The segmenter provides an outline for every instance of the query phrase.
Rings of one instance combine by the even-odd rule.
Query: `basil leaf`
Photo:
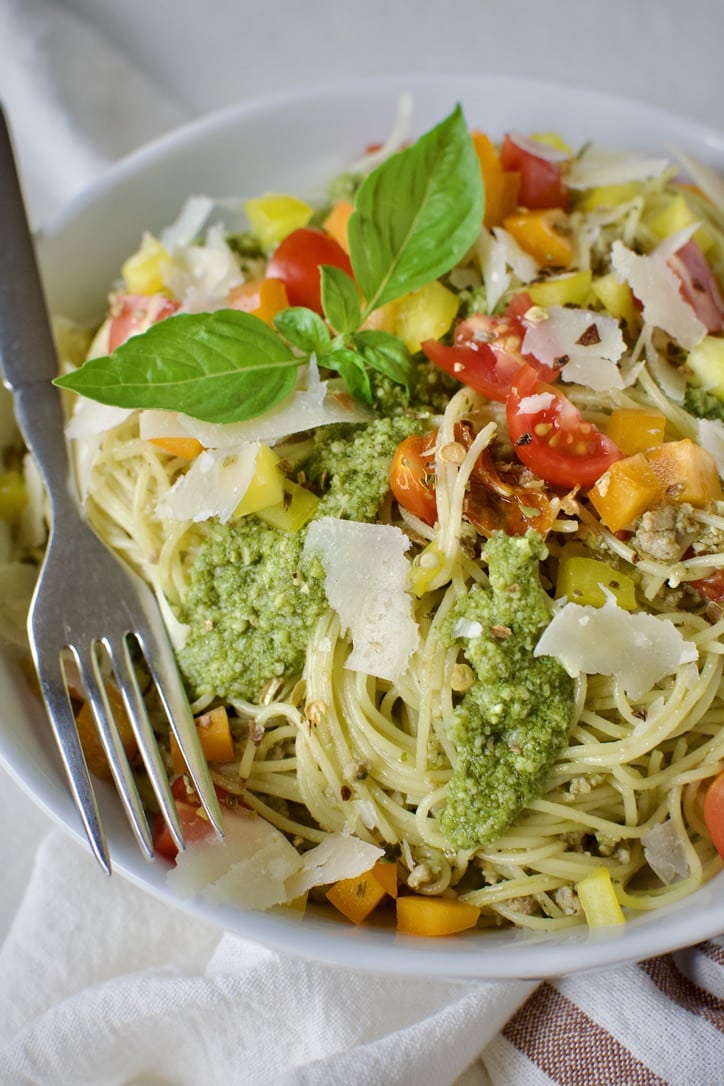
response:
[[[369,366],[403,386],[410,392],[414,373],[414,366],[409,352],[401,339],[391,333],[380,330],[369,329],[356,332],[352,337],[355,348]]]
[[[484,198],[480,168],[460,105],[448,117],[409,147],[386,160],[366,177],[357,194],[355,208],[348,225],[350,256],[356,280],[366,300],[363,318],[374,309],[443,275],[462,259],[477,237],[482,225]]]
[[[357,329],[361,322],[361,304],[359,294],[353,280],[343,270],[331,265],[322,265],[320,269],[321,273],[321,296],[324,313],[331,326],[339,333],[349,333]]]
[[[180,314],[158,322],[141,335],[132,337],[108,356],[90,360],[74,372],[55,379],[54,384],[106,404],[132,408],[157,408],[180,412],[205,421],[220,423],[241,421],[260,415],[284,399],[294,389],[297,367],[303,359],[296,358],[280,337],[259,318],[239,310],[218,310],[212,313]]]
[[[334,347],[324,360],[325,366],[336,369],[342,376],[349,391],[353,396],[368,405],[372,405],[372,393],[370,381],[363,359],[352,349],[343,346]]]
[[[324,321],[316,312],[305,307],[290,307],[277,314],[274,318],[274,325],[284,338],[294,346],[308,354],[313,353],[323,355],[329,350],[331,343],[331,338]]]

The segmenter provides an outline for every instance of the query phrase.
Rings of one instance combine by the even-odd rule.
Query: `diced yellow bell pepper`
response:
[[[347,230],[349,221],[354,209],[353,204],[341,198],[334,206],[323,222],[323,228],[330,236],[334,238],[344,251],[349,254],[349,247]]]
[[[605,429],[606,434],[625,455],[633,455],[638,452],[644,452],[663,443],[666,423],[665,415],[653,409],[643,408],[614,408]]]
[[[204,446],[196,439],[192,437],[156,437],[148,439],[150,442],[171,455],[190,461],[196,458],[203,450]]]
[[[363,329],[373,329],[392,333],[396,335],[397,323],[397,318],[400,308],[401,300],[397,299],[386,303],[374,310],[366,319],[363,324]]]
[[[709,452],[688,438],[679,441],[667,442],[647,452],[646,458],[654,474],[660,482],[668,499],[679,503],[686,502],[696,507],[702,507],[713,501],[722,500],[722,487],[715,460]]]
[[[625,923],[625,918],[616,894],[610,874],[605,866],[595,868],[576,884],[576,891],[589,927],[603,927]]]
[[[693,224],[697,219],[687,202],[683,192],[679,192],[666,198],[664,203],[654,207],[642,216],[643,223],[660,239],[664,239]],[[703,253],[713,245],[713,238],[705,227],[699,227],[693,236]]]
[[[404,895],[397,898],[397,930],[409,934],[428,937],[451,935],[475,927],[480,915],[480,907],[452,898],[428,897],[420,895]]]
[[[458,313],[459,303],[457,296],[451,291],[435,280],[404,296],[400,301],[396,317],[396,333],[403,341],[408,350],[412,353],[419,351],[421,342],[428,339],[439,339],[448,331]]]
[[[664,497],[665,487],[642,452],[613,463],[589,491],[589,498],[604,524],[613,532],[629,527],[642,513]]]
[[[244,495],[234,511],[233,518],[236,519],[277,505],[283,501],[284,493],[284,478],[279,468],[280,459],[273,450],[262,443],[259,448],[256,461],[254,475]]]
[[[556,587],[556,599],[565,598],[574,603],[599,607],[604,605],[606,597],[603,588],[608,589],[614,596],[618,605],[624,609],[632,611],[637,609],[635,585],[631,577],[600,560],[583,556],[563,556],[559,564]]]
[[[307,524],[315,514],[319,503],[317,496],[299,484],[289,479],[283,479],[283,498],[278,502],[258,510],[256,515],[263,521],[272,527],[289,532],[297,532]]]
[[[686,365],[693,375],[695,383],[724,401],[724,339],[711,335],[706,335],[688,354]]]
[[[172,260],[164,245],[150,233],[145,233],[140,247],[135,254],[128,258],[122,266],[121,272],[127,289],[129,293],[147,295],[161,292],[164,288],[163,267]]]
[[[608,208],[629,202],[641,194],[644,186],[639,182],[629,182],[627,183],[613,184],[595,187],[586,191],[576,206],[585,211],[592,211],[601,208]]]
[[[513,171],[503,171],[497,151],[488,136],[479,131],[472,131],[471,137],[476,154],[480,163],[481,173],[485,188],[485,209],[483,223],[488,229],[501,224],[506,215],[514,211],[518,202],[521,181],[519,172]]]
[[[377,865],[360,876],[339,880],[324,895],[336,909],[354,923],[358,924],[363,922],[388,894],[385,887],[376,875],[378,866],[393,866],[392,865]]]
[[[234,760],[234,743],[226,708],[221,705],[195,718],[196,728],[202,750],[207,761],[213,763],[228,763]],[[186,764],[173,732],[170,732],[170,751],[173,770],[177,773],[187,773]]]
[[[594,278],[591,284],[591,290],[594,296],[601,303],[608,314],[618,320],[623,320],[631,331],[635,331],[640,325],[640,319],[630,287],[619,280],[614,272]]]
[[[272,251],[293,231],[307,225],[313,214],[313,209],[310,205],[294,196],[285,194],[268,194],[245,201],[244,208],[249,220],[251,230],[265,250]]]
[[[503,225],[523,249],[535,259],[539,265],[547,267],[566,267],[572,262],[573,248],[568,225],[568,218],[565,212],[556,208],[535,210],[521,209],[504,218]]]
[[[0,474],[0,519],[10,524],[16,524],[19,520],[23,510],[27,503],[27,490],[23,476],[19,471],[11,469]]]
[[[527,290],[534,304],[542,306],[559,306],[574,305],[580,307],[585,307],[591,289],[592,279],[592,274],[589,269],[585,269],[563,275],[550,277],[528,285]]]

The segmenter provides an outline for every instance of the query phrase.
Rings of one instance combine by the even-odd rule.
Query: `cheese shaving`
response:
[[[615,241],[612,246],[612,265],[619,277],[629,285],[643,307],[643,315],[646,322],[663,330],[683,347],[690,350],[698,344],[706,333],[706,328],[680,293],[678,278],[662,259],[653,254],[640,255],[627,248],[621,241]]]
[[[400,679],[418,642],[418,628],[412,617],[412,600],[406,588],[409,566],[405,553],[411,542],[401,530],[393,526],[345,521],[327,517],[310,524],[304,548],[305,555],[318,554],[325,569],[327,599],[339,617],[343,630],[351,634],[353,649],[345,666],[391,681]]]
[[[601,608],[568,603],[558,611],[544,631],[534,651],[534,656],[556,656],[574,679],[581,673],[590,674],[613,675],[619,679],[628,696],[638,699],[665,676],[677,673],[679,666],[698,660],[698,649],[694,643],[685,640],[673,622],[656,615],[640,612],[629,612],[619,607],[611,593],[606,591],[606,600]]]
[[[523,352],[532,354],[540,361],[548,365],[561,367],[562,380],[581,383],[597,391],[624,387],[624,381],[616,363],[625,352],[625,345],[618,322],[611,317],[585,310],[551,306],[546,311],[548,319],[541,321],[524,320],[526,330],[522,345]]]
[[[206,449],[196,458],[188,472],[181,476],[156,507],[156,515],[162,518],[200,522],[217,516],[223,524],[229,520],[246,492],[254,475],[260,443],[256,442],[240,446],[236,449]]]
[[[628,151],[603,151],[590,148],[586,148],[581,155],[572,161],[565,174],[565,181],[569,187],[577,190],[649,180],[660,176],[669,165],[668,159],[651,157]]]

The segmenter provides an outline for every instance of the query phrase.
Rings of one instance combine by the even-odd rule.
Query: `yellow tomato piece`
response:
[[[397,930],[409,934],[428,937],[451,935],[475,927],[480,915],[480,908],[460,900],[418,895],[404,895],[397,898]]]
[[[703,507],[711,501],[721,500],[723,496],[721,483],[715,460],[709,452],[689,439],[665,443],[647,453],[646,458],[654,474],[660,482],[667,497],[671,500],[679,503],[686,502],[696,507]]]
[[[160,241],[149,233],[145,233],[140,247],[137,252],[127,259],[122,266],[122,275],[129,293],[149,295],[161,292],[164,288],[163,267],[171,261],[169,253]]]
[[[576,206],[584,211],[590,211],[602,208],[608,208],[630,202],[642,193],[643,185],[639,182],[626,182],[628,183],[613,184],[595,187],[586,191]]]
[[[532,210],[528,209],[521,209],[505,217],[502,224],[523,249],[532,256],[542,267],[567,267],[572,261],[573,249],[568,226],[568,218],[565,212],[557,208]]]
[[[299,531],[303,527],[311,520],[315,513],[319,504],[319,499],[313,493],[294,481],[285,478],[283,482],[283,495],[280,501],[257,511],[257,516],[267,524],[282,531],[293,532]]]
[[[560,306],[573,305],[584,308],[591,290],[592,278],[591,270],[585,269],[563,275],[550,277],[528,285],[528,292],[534,304],[542,306]]]
[[[559,564],[556,586],[556,598],[566,598],[570,601],[582,605],[603,607],[606,597],[603,589],[609,590],[614,596],[618,605],[624,609],[632,611],[637,609],[635,585],[632,579],[609,564],[593,558],[575,555],[562,557]]]
[[[485,189],[485,209],[483,223],[488,229],[501,224],[505,216],[511,213],[517,206],[520,188],[520,174],[515,171],[503,171],[497,151],[488,136],[479,131],[472,131],[471,136],[475,152],[478,158]]]
[[[594,278],[591,285],[591,291],[607,312],[611,316],[620,321],[625,321],[627,327],[631,330],[636,330],[640,324],[640,319],[630,287],[619,280],[616,274],[612,272],[604,276]]]
[[[403,341],[408,350],[412,353],[419,351],[421,342],[428,339],[440,339],[449,329],[458,311],[459,303],[457,296],[437,281],[433,281],[402,297],[400,301],[396,317],[396,333]]]
[[[603,927],[625,923],[625,918],[615,892],[609,871],[605,866],[595,868],[576,884],[576,891],[589,927]]]
[[[279,469],[279,458],[273,450],[261,443],[257,456],[254,475],[246,492],[237,506],[233,515],[235,519],[252,513],[256,513],[279,504],[284,498],[284,479]]]
[[[276,248],[292,231],[307,225],[313,214],[313,209],[310,205],[294,196],[286,194],[268,194],[245,201],[244,207],[252,231],[259,240],[264,249],[270,251]]]
[[[629,526],[646,510],[664,497],[665,488],[642,452],[613,463],[589,491],[589,498],[604,524],[614,533]]]
[[[665,415],[653,409],[643,408],[615,408],[611,413],[605,429],[606,434],[624,454],[629,455],[646,451],[663,443],[666,423]]]
[[[17,523],[27,503],[27,490],[23,476],[19,471],[11,469],[0,474],[0,519],[10,524]]]
[[[383,885],[375,876],[375,868],[357,877],[339,880],[326,892],[326,897],[334,907],[351,921],[358,924],[364,921],[386,896],[386,891]]]
[[[196,728],[202,750],[208,762],[217,763],[228,763],[234,760],[234,744],[226,707],[219,706],[195,718]],[[186,764],[173,732],[170,732],[170,749],[172,766],[176,773],[187,773]]]
[[[203,444],[193,437],[156,437],[148,439],[150,442],[171,455],[187,460],[194,460],[203,450]]]
[[[330,236],[334,238],[344,251],[349,255],[349,248],[347,232],[348,223],[354,208],[349,201],[341,199],[334,206],[323,222],[323,228]]]

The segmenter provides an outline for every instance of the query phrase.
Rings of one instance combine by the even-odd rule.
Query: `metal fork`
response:
[[[2,256],[0,275],[0,362],[5,384],[13,392],[16,417],[26,443],[41,472],[49,500],[50,537],[28,617],[28,635],[41,690],[76,804],[94,854],[109,875],[112,863],[97,801],[79,738],[69,690],[70,668],[77,671],[119,794],[140,847],[148,860],[153,857],[152,835],[129,761],[122,744],[107,691],[109,683],[118,689],[158,803],[178,848],[183,848],[183,834],[164,764],[149,718],[137,671],[139,659],[148,669],[205,811],[218,834],[222,835],[220,807],[155,597],[143,580],[110,551],[82,518],[73,483],[64,433],[64,418],[60,392],[50,382],[57,373],[57,358],[7,123],[0,109],[0,241]]]

